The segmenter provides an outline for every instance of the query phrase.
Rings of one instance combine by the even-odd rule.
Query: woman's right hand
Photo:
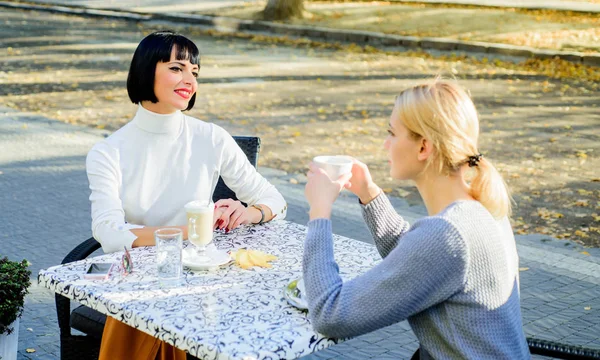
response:
[[[352,176],[349,182],[344,186],[351,192],[358,196],[362,204],[366,204],[372,200],[380,194],[381,190],[373,181],[369,170],[366,164],[363,163],[356,159],[354,159],[352,170]]]

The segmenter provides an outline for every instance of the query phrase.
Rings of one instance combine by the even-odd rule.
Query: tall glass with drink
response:
[[[214,204],[210,202],[193,201],[185,205],[185,209],[188,221],[188,240],[196,247],[197,255],[197,261],[210,261],[210,257],[206,247],[213,241],[213,224]]]
[[[178,228],[162,228],[155,231],[156,253],[157,274],[160,281],[166,281],[177,280],[180,278],[182,271],[182,241],[183,239],[182,230]]]

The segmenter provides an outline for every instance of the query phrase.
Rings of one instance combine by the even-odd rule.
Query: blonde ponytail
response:
[[[475,167],[476,173],[470,184],[470,195],[477,200],[496,218],[502,218],[511,214],[511,197],[507,185],[492,163],[485,158],[481,158]]]
[[[443,80],[438,77],[430,81],[405,90],[396,98],[396,107],[398,116],[407,129],[411,131],[415,137],[423,137],[432,143],[435,150],[434,155],[428,159],[427,166],[432,166],[439,172],[445,174],[455,173],[468,164],[476,168],[476,173],[470,184],[470,195],[483,204],[494,217],[499,218],[511,215],[511,199],[506,184],[491,162],[484,158],[478,158],[478,153],[479,121],[476,109],[468,93],[461,87],[452,81]],[[475,165],[470,162],[473,157],[477,158]]]

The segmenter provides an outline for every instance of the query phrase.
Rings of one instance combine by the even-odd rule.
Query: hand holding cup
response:
[[[352,181],[345,184],[345,187],[354,194],[359,197],[360,201],[364,204],[369,202],[381,192],[380,188],[373,182],[370,172],[366,164],[354,158],[351,171],[352,173]]]
[[[354,159],[349,156],[338,155],[334,156],[318,156],[313,158],[313,164],[322,169],[323,169],[330,179],[333,181],[337,180],[342,175],[350,173],[352,169]]]
[[[352,176],[351,170],[352,166],[352,158],[348,157],[342,157],[345,159],[330,159],[336,157],[329,157],[329,159],[324,159],[321,157],[314,158],[319,162],[312,162],[309,167],[309,171],[307,175],[308,180],[305,189],[305,195],[310,206],[310,210],[309,215],[311,220],[317,218],[329,218],[331,214],[332,206],[340,192],[345,186]],[[332,175],[337,177],[332,179]]]

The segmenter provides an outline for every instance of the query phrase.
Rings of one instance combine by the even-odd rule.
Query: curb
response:
[[[19,10],[25,10],[42,11],[72,15],[113,18],[118,18],[126,20],[143,21],[147,21],[152,19],[152,15],[143,14],[139,13],[110,10],[95,9],[86,7],[62,6],[53,5],[51,6],[38,5],[0,1],[0,7],[2,7]]]
[[[577,64],[600,67],[600,54],[588,54],[577,52],[570,52],[547,50],[505,44],[455,40],[433,37],[419,37],[395,35],[376,32],[336,29],[308,26],[283,24],[265,21],[247,20],[225,17],[178,13],[151,14],[117,10],[100,10],[82,6],[52,6],[38,5],[0,1],[0,7],[22,10],[46,11],[71,15],[102,17],[138,21],[173,21],[179,24],[198,25],[210,27],[219,31],[232,32],[236,31],[264,33],[270,33],[276,36],[289,36],[306,37],[314,40],[330,42],[344,42],[377,47],[393,47],[416,48],[449,52],[459,51],[468,53],[485,54],[541,59],[543,60],[557,58]]]

